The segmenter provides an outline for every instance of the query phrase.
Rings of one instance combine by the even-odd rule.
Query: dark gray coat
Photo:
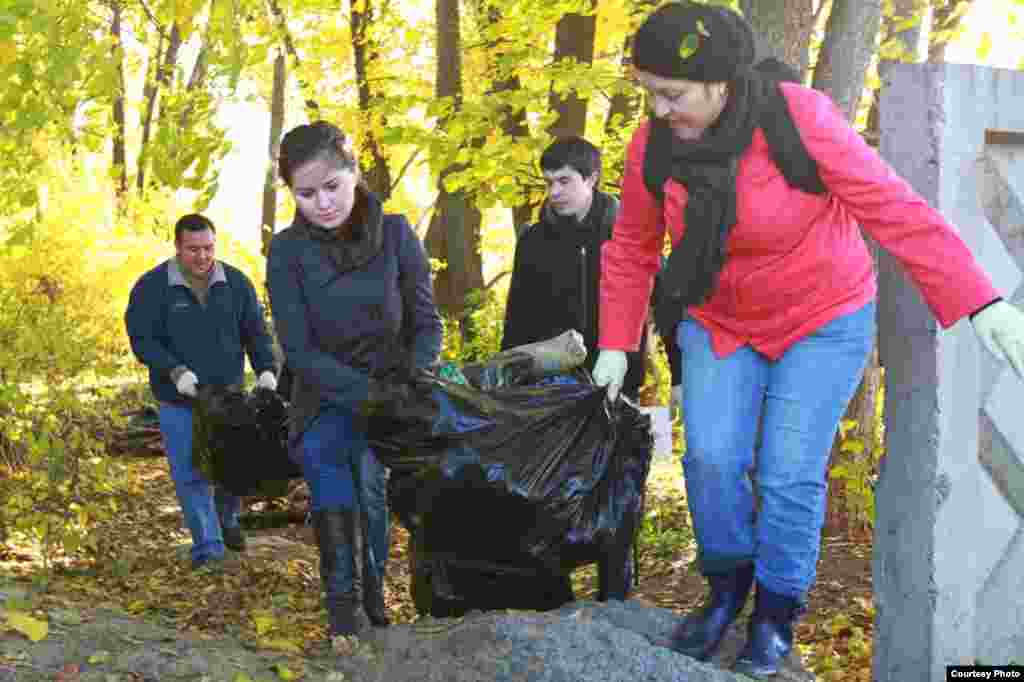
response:
[[[267,280],[274,325],[292,377],[293,436],[301,434],[320,410],[331,407],[353,412],[367,396],[369,378],[385,372],[395,364],[395,351],[411,354],[413,364],[421,369],[435,362],[441,348],[442,325],[434,303],[428,259],[422,244],[403,215],[384,215],[378,198],[360,189],[352,219],[361,221],[347,258],[337,255],[338,240],[325,240],[324,233],[297,216],[293,225],[273,237],[268,256]]]

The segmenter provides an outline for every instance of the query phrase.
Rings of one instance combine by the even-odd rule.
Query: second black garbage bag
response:
[[[407,405],[378,406],[367,422],[370,441],[379,458],[392,469],[390,497],[393,509],[410,532],[414,563],[421,594],[429,581],[433,599],[417,599],[417,607],[441,615],[476,608],[539,608],[538,576],[566,575],[577,566],[597,562],[601,568],[602,591],[607,596],[624,596],[630,588],[629,550],[640,522],[644,487],[649,469],[652,447],[649,418],[625,400],[609,406],[605,390],[576,375],[551,376],[538,383],[488,391],[424,373],[417,377]],[[509,587],[509,576],[521,576],[525,593]],[[431,608],[444,599],[450,608]]]

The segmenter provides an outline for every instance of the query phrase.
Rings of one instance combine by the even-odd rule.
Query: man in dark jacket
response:
[[[240,270],[215,259],[216,230],[210,219],[194,213],[180,218],[175,225],[176,255],[144,274],[133,287],[124,319],[134,355],[149,368],[150,388],[158,401],[160,426],[179,503],[192,537],[192,568],[219,566],[225,555],[225,547],[243,552],[246,540],[237,522],[241,500],[218,489],[213,495],[210,483],[192,466],[192,399],[196,397],[198,385],[211,386],[240,385],[243,381],[245,352],[258,377],[258,386],[275,390],[276,373],[271,341],[253,284]]]
[[[589,371],[593,368],[597,353],[601,244],[611,238],[618,207],[617,199],[598,190],[602,154],[593,144],[579,137],[564,137],[553,142],[541,156],[540,165],[548,187],[548,196],[541,209],[541,220],[523,231],[517,243],[505,314],[502,350],[555,337],[570,328],[582,333],[588,352],[584,367]],[[639,351],[628,355],[628,369],[622,391],[635,402],[644,379],[646,332]]]

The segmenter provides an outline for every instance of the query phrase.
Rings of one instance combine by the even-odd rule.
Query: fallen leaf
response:
[[[48,633],[48,625],[46,621],[42,621],[17,611],[7,611],[7,618],[8,626],[28,637],[31,641],[36,642],[45,638]]]
[[[264,638],[257,641],[257,647],[294,654],[302,654],[302,648],[296,643],[290,640],[282,638]]]
[[[252,613],[252,619],[256,629],[257,636],[263,636],[273,628],[276,623],[276,620],[272,614],[267,612]]]
[[[288,682],[298,679],[301,675],[297,674],[283,664],[276,664],[270,668],[285,682]]]

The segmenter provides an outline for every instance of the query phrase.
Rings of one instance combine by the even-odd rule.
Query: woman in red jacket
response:
[[[633,40],[633,67],[654,111],[652,118],[637,129],[627,151],[620,211],[611,240],[603,246],[599,355],[592,375],[614,400],[626,369],[625,351],[636,349],[667,228],[674,246],[663,278],[683,360],[683,414],[687,443],[684,471],[700,566],[710,585],[709,605],[685,619],[673,637],[674,649],[703,660],[711,656],[757,582],[755,608],[737,668],[755,678],[773,674],[792,648],[792,625],[814,580],[826,500],[826,465],[837,426],[860,380],[874,339],[876,279],[861,227],[900,261],[944,328],[969,315],[984,344],[1024,376],[1024,315],[1002,300],[956,231],[867,146],[825,94],[760,76],[753,67],[754,41],[749,25],[731,9],[679,1],[659,8],[646,19]],[[749,474],[756,480],[761,503],[756,515]],[[754,441],[759,421],[764,437],[755,464]]]

